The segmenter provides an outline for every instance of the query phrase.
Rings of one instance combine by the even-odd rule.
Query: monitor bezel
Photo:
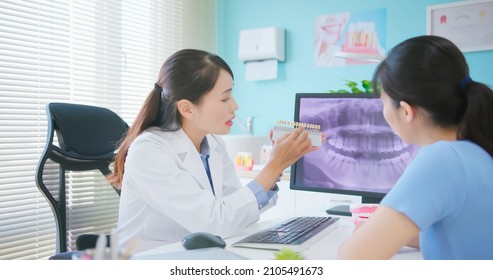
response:
[[[307,191],[325,193],[340,194],[345,195],[360,196],[363,203],[379,203],[382,198],[386,195],[386,193],[376,192],[359,191],[355,190],[339,189],[317,188],[308,186],[300,185],[295,184],[296,180],[295,180],[298,161],[291,166],[290,183],[290,189],[300,191]],[[297,93],[295,96],[295,104],[294,121],[299,122],[300,99],[305,98],[321,98],[319,97],[328,98],[379,98],[379,96],[375,94],[369,93],[346,93],[342,94],[338,93]]]

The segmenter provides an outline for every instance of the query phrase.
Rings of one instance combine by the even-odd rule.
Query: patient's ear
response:
[[[399,106],[400,104],[400,111],[402,119],[409,123],[410,122],[416,117],[416,108],[408,103],[404,101],[400,101]]]

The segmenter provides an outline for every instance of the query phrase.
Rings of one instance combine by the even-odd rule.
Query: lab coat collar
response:
[[[220,146],[218,141],[217,136],[208,134],[207,138],[208,142],[210,151],[209,165],[213,182],[216,197],[222,197],[223,173],[223,158],[224,154],[221,150],[221,146]]]
[[[172,138],[170,142],[171,145],[182,162],[184,169],[190,173],[203,188],[210,189],[210,185],[206,171],[199,154],[188,135],[181,129],[168,135]],[[216,197],[222,197],[222,192],[223,174],[222,170],[223,162],[221,148],[216,136],[212,135],[207,135],[207,139],[210,151],[209,165],[213,182]]]

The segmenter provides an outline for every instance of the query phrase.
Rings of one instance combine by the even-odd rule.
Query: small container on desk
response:
[[[253,158],[252,153],[248,152],[238,152],[234,160],[235,164],[237,170],[250,171],[253,169],[254,162]]]

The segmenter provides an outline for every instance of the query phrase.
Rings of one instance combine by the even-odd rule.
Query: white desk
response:
[[[339,245],[350,236],[354,228],[348,218],[341,218],[338,227],[332,231],[305,251],[301,252],[305,259],[314,260],[320,260],[335,259]],[[274,251],[268,250],[233,247],[230,245],[248,235],[263,229],[267,228],[284,220],[282,217],[274,219],[260,221],[249,227],[236,237],[225,239],[227,246],[225,249],[248,259],[259,260],[270,260],[274,259]],[[174,252],[180,252],[185,251],[180,241],[178,242],[136,254],[140,258],[145,258],[145,256],[152,256]],[[422,259],[421,253],[417,250],[412,248],[404,247],[400,252],[393,257],[393,259]]]
[[[233,247],[230,245],[255,232],[268,228],[289,218],[295,216],[327,216],[325,209],[340,203],[331,201],[345,200],[346,202],[359,203],[361,198],[356,197],[319,193],[299,191],[294,191],[289,189],[289,180],[284,179],[278,184],[280,189],[278,204],[261,215],[260,221],[252,225],[236,236],[225,240],[227,244],[226,250],[245,257],[248,259],[261,260],[265,260],[274,259],[274,251],[268,250]],[[339,225],[335,230],[330,232],[324,237],[302,253],[305,258],[313,260],[335,259],[339,245],[353,233],[354,226],[350,221],[348,217],[340,217]],[[138,257],[143,258],[153,255],[185,251],[180,241],[137,254]],[[405,247],[392,259],[423,259],[421,254],[418,250],[411,248]],[[248,178],[241,179],[244,184],[248,183],[252,179]]]

